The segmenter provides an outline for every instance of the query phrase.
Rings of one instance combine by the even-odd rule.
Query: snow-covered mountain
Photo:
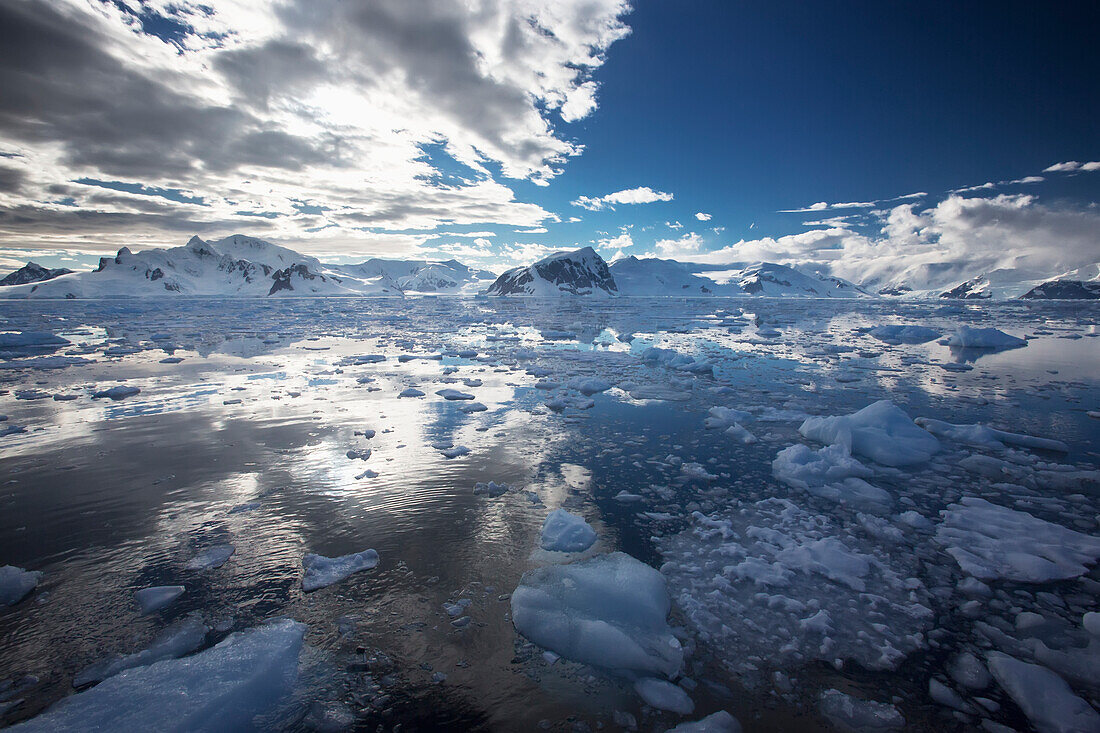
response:
[[[73,272],[65,268],[46,268],[33,262],[29,262],[24,266],[12,272],[0,280],[0,287],[18,285],[49,280]]]
[[[719,285],[733,285],[744,294],[774,297],[818,297],[841,298],[872,297],[869,293],[849,281],[839,278],[801,271],[790,266],[767,262],[758,262],[736,268],[712,269],[705,274]]]
[[[1023,299],[1100,299],[1100,262],[1064,273],[1058,277],[1039,284],[1019,297]]]
[[[521,296],[554,297],[565,295],[584,295],[600,297],[611,297],[619,294],[618,287],[605,261],[590,246],[569,252],[560,252],[549,256],[531,265],[511,269],[499,276],[487,291],[487,295],[504,296]]]
[[[343,266],[333,269],[351,276],[367,278],[380,277],[394,288],[405,293],[430,294],[475,294],[489,285],[497,276],[492,272],[469,267],[455,260],[440,262],[417,260],[396,260],[373,258],[360,264]]]
[[[720,285],[713,280],[693,273],[691,265],[672,260],[652,258],[641,259],[630,256],[613,262],[609,268],[621,294],[631,296],[717,296],[739,295],[743,292],[731,285]]]
[[[454,260],[443,262],[371,259],[356,265],[327,265],[314,258],[257,238],[238,235],[208,242],[195,236],[183,247],[133,252],[123,247],[115,257],[104,257],[95,271],[62,274],[2,289],[0,297],[88,298],[103,297],[147,297],[173,295],[264,297],[277,295],[366,296],[400,297],[405,293],[473,294],[493,280],[493,273],[470,268]]]

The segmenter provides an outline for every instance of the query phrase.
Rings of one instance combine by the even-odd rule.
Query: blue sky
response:
[[[14,0],[1,11],[12,38],[0,53],[0,94],[10,101],[0,121],[0,262],[86,263],[120,246],[176,246],[195,232],[208,239],[244,231],[332,260],[351,261],[369,256],[450,257],[498,269],[563,248],[592,244],[607,257],[656,255],[715,263],[773,259],[872,282],[1008,268],[1059,271],[1098,261],[1099,99],[1091,70],[1100,60],[1092,37],[1100,11],[1087,3],[763,3],[594,0],[487,0],[478,12],[447,0],[291,1],[230,0],[213,5],[157,0]]]

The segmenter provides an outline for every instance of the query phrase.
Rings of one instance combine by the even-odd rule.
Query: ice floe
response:
[[[1025,512],[998,505],[978,497],[962,497],[959,502],[942,511],[943,520],[937,529],[935,539],[968,575],[987,581],[1004,579],[1035,583],[1078,577],[1100,558],[1100,537],[1090,536],[1044,520]]]
[[[209,650],[181,659],[169,659],[124,671],[105,680],[91,689],[65,698],[37,717],[10,729],[21,731],[153,731],[252,730],[254,717],[271,709],[288,694],[297,674],[299,653],[306,628],[304,624],[283,620],[243,632],[232,634]]]
[[[74,687],[81,687],[104,680],[125,670],[147,665],[166,659],[178,658],[193,651],[203,644],[210,629],[198,616],[190,615],[167,627],[159,633],[145,649],[129,655],[109,657],[86,668],[75,676],[72,683]]]
[[[582,552],[592,546],[598,537],[592,528],[583,518],[575,515],[563,509],[556,509],[547,516],[543,525],[540,538],[540,546],[545,550],[563,552]]]
[[[683,659],[683,649],[667,623],[670,601],[664,578],[657,571],[621,551],[566,565],[551,565],[526,572],[511,597],[512,617],[517,631],[535,643],[566,658],[609,669],[673,676],[679,672]]]
[[[304,573],[302,583],[303,591],[310,592],[340,582],[356,572],[372,569],[379,564],[379,555],[375,550],[369,549],[362,552],[331,558],[315,554],[306,554],[303,559],[303,565]]]
[[[798,431],[805,437],[826,444],[838,444],[847,448],[851,453],[861,455],[887,466],[906,466],[927,462],[940,448],[939,442],[934,436],[917,426],[905,412],[888,400],[880,400],[850,415],[826,417],[812,417],[803,422]]]
[[[10,565],[0,566],[0,603],[11,606],[19,602],[33,591],[37,586],[42,576],[41,571],[29,571]]]
[[[142,614],[148,614],[156,611],[172,603],[184,593],[186,589],[181,584],[171,586],[158,586],[146,588],[135,592],[134,596]]]
[[[972,349],[1000,350],[1020,347],[1028,345],[1026,340],[1013,336],[995,328],[972,328],[968,326],[959,326],[956,331],[946,339],[946,344],[952,347]]]

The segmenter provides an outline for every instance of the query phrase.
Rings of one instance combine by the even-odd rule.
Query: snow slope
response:
[[[733,285],[745,294],[775,297],[820,297],[841,298],[872,297],[868,293],[849,281],[838,278],[803,272],[790,266],[767,262],[757,262],[735,269],[724,269],[707,272],[708,276],[720,285]]]
[[[621,293],[628,296],[698,296],[739,295],[743,293],[737,288],[730,285],[720,285],[710,278],[695,274],[691,270],[691,265],[678,262],[674,260],[651,258],[642,259],[632,256],[612,262],[609,268]]]

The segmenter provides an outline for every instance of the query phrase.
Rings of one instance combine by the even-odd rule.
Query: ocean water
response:
[[[33,675],[0,721],[27,720],[70,693],[76,673],[109,655],[137,652],[168,624],[196,613],[212,628],[203,647],[279,616],[309,625],[294,687],[256,726],[308,730],[334,710],[363,730],[553,730],[618,729],[628,712],[643,730],[659,730],[725,708],[748,730],[828,730],[820,695],[830,688],[896,706],[913,729],[970,729],[986,720],[1026,729],[1018,703],[998,687],[964,690],[948,674],[956,654],[997,649],[1031,660],[1039,645],[1069,654],[1088,648],[1080,614],[1099,610],[1095,558],[1078,574],[1038,583],[998,578],[976,599],[958,590],[967,575],[937,536],[946,509],[976,496],[1093,538],[1100,536],[1100,418],[1100,308],[1090,303],[934,303],[750,299],[626,299],[610,302],[419,298],[399,302],[352,299],[1,302],[0,331],[53,332],[68,344],[11,348],[0,356],[0,497],[0,563],[44,573],[30,597],[0,611],[0,682]],[[674,598],[670,622],[688,652],[683,674],[697,710],[687,717],[646,707],[623,673],[546,657],[511,625],[509,596],[529,569],[574,559],[539,550],[541,521],[559,506],[586,518],[599,539],[583,557],[619,549],[665,572]],[[782,481],[772,463],[790,445],[823,446],[798,432],[806,417],[846,415],[885,398],[909,415],[1059,440],[1068,451],[964,443],[946,438],[933,460],[888,467],[862,456],[867,481],[890,496],[876,509]],[[724,551],[735,564],[761,551],[744,539],[759,529],[779,529],[800,543],[832,537],[872,564],[854,588],[822,560],[781,587],[709,569],[685,569],[685,558]],[[889,324],[926,326],[947,337],[960,326],[993,327],[1028,340],[1026,347],[995,351],[883,342],[867,330]],[[303,555],[339,556],[368,549],[379,552],[380,565],[311,594],[301,589]],[[141,616],[132,595],[144,587],[179,584],[187,591],[163,610]],[[735,408],[756,441],[747,444],[704,422],[713,407]],[[186,568],[201,550],[228,542],[236,553],[216,570]],[[886,628],[846,636],[846,615],[862,613],[868,603]],[[763,510],[770,499],[801,513],[799,535]],[[930,679],[957,689],[967,709],[953,709],[929,696]],[[859,644],[900,649],[901,659],[888,666],[868,664]],[[469,598],[468,625],[455,627],[443,604]],[[697,528],[702,518],[731,523],[721,545]],[[471,400],[447,400],[435,393],[447,387],[472,394],[484,411],[462,412]],[[674,365],[643,357],[652,345],[692,358]],[[514,487],[499,498],[474,493],[475,483],[493,480]],[[790,622],[828,610],[831,631]],[[994,475],[966,467],[975,454],[1000,461]],[[1068,677],[1076,694],[1096,700],[1096,682]],[[121,384],[141,391],[118,400],[92,394]],[[603,380],[609,388],[586,396],[576,389],[583,379]],[[455,445],[470,451],[452,459],[442,452]],[[398,397],[412,386],[424,397]]]

